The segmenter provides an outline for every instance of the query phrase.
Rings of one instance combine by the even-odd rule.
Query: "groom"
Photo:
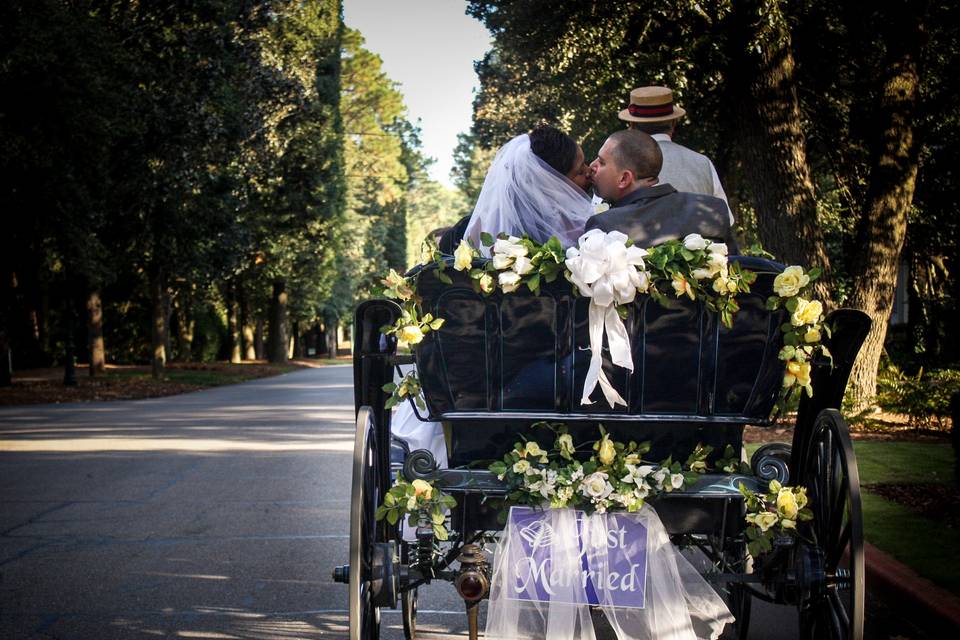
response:
[[[688,234],[697,233],[706,238],[727,244],[731,255],[738,252],[726,204],[722,199],[707,195],[679,192],[669,184],[658,184],[658,177],[662,164],[662,154],[655,140],[646,133],[629,129],[615,132],[608,137],[591,166],[594,189],[599,196],[612,204],[612,208],[589,219],[585,227],[585,231],[597,228],[605,231],[618,230],[626,234],[640,247],[647,248],[672,239],[682,239]]]

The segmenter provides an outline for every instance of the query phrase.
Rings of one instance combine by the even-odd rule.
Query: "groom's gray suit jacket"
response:
[[[597,228],[606,231],[619,230],[632,239],[636,245],[642,248],[648,248],[672,239],[682,239],[689,234],[696,233],[711,240],[726,243],[731,254],[739,253],[730,225],[728,209],[724,201],[716,197],[693,193],[679,192],[670,184],[660,184],[650,187],[637,189],[618,201],[611,209],[591,217],[585,226],[585,231]]]

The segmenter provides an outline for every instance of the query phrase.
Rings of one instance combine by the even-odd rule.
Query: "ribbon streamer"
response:
[[[589,311],[589,329],[591,358],[584,384],[584,388],[581,400],[582,405],[593,404],[589,397],[599,383],[605,398],[610,406],[615,408],[618,403],[627,406],[626,402],[609,381],[602,368],[602,351],[604,334],[606,335],[612,361],[617,365],[633,371],[633,363],[629,338],[625,327],[617,312],[614,303],[602,306],[591,300]]]

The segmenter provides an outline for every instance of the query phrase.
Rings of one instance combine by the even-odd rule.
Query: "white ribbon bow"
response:
[[[602,354],[603,338],[606,333],[612,362],[633,372],[633,363],[629,337],[616,309],[617,305],[631,303],[634,299],[637,291],[646,292],[650,284],[643,259],[647,252],[637,247],[626,247],[627,236],[618,231],[604,232],[595,228],[577,239],[579,247],[569,247],[565,264],[570,274],[569,278],[578,288],[581,294],[591,298],[589,313],[589,327],[591,358],[586,377],[581,401],[582,405],[592,404],[590,396],[598,383],[610,407],[628,404],[611,384],[602,369]]]

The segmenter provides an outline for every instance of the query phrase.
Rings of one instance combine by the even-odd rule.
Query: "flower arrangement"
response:
[[[745,500],[747,512],[745,518],[747,525],[746,531],[748,551],[756,558],[772,550],[774,540],[781,537],[793,539],[797,537],[797,521],[811,521],[813,517],[812,511],[807,506],[806,487],[796,487],[784,486],[776,480],[770,480],[767,494],[759,494],[747,489],[741,482],[739,489]]]
[[[735,296],[748,292],[757,275],[728,260],[728,247],[694,234],[647,249],[635,247],[623,233],[593,229],[580,237],[577,246],[564,249],[555,236],[541,245],[527,237],[481,234],[482,245],[490,249],[491,259],[480,262],[481,252],[464,238],[455,250],[452,268],[470,275],[475,291],[489,296],[498,289],[505,295],[525,288],[537,295],[542,283],[554,282],[562,273],[579,294],[590,298],[590,336],[592,357],[580,403],[591,404],[590,395],[598,384],[611,407],[625,402],[605,377],[599,352],[605,334],[614,364],[632,370],[629,340],[622,322],[637,294],[647,295],[661,303],[675,297],[702,301],[709,310],[717,313],[723,326],[731,327],[739,307]],[[801,390],[812,396],[811,373],[813,360],[819,355],[831,358],[829,350],[822,344],[823,334],[830,336],[822,304],[810,296],[809,289],[821,272],[792,265],[774,279],[774,294],[767,299],[768,310],[786,309],[790,319],[781,326],[785,344],[779,354],[785,370],[778,408],[782,409]],[[441,329],[444,320],[421,312],[413,277],[405,278],[392,270],[383,281],[384,295],[399,300],[402,314],[392,326],[382,328],[385,333],[396,335],[400,343],[415,347],[429,331]],[[443,282],[452,283],[446,269],[451,268],[435,246],[425,256],[433,259],[431,271]],[[400,400],[408,394],[399,395],[399,384],[393,396]]]
[[[375,512],[376,521],[386,519],[389,524],[396,525],[403,517],[407,517],[408,524],[412,527],[428,522],[432,528],[434,536],[437,540],[444,541],[448,539],[448,532],[446,528],[446,511],[456,506],[456,500],[451,496],[443,492],[428,481],[417,479],[411,483],[399,478],[385,495],[382,503]]]
[[[426,410],[426,405],[420,393],[421,387],[416,371],[412,370],[407,373],[401,378],[399,382],[389,382],[382,386],[382,390],[391,394],[385,404],[385,409],[390,409],[397,404],[405,399],[412,399],[420,410]]]
[[[812,361],[818,353],[832,360],[832,356],[826,346],[821,343],[823,332],[830,336],[830,328],[823,320],[823,308],[821,303],[808,295],[809,288],[820,275],[820,269],[805,271],[802,267],[794,265],[788,267],[775,278],[773,286],[776,295],[768,297],[767,308],[773,310],[783,308],[790,314],[789,321],[780,326],[784,336],[784,346],[779,353],[779,358],[785,362],[785,371],[783,383],[784,392],[788,396],[803,389],[811,398],[813,393],[811,382]]]
[[[554,508],[575,508],[590,512],[603,513],[613,510],[637,511],[645,500],[658,494],[681,489],[707,470],[706,459],[712,449],[699,444],[683,465],[669,457],[658,464],[642,459],[650,449],[650,443],[624,443],[613,441],[601,425],[600,439],[591,444],[593,453],[582,463],[578,451],[565,425],[540,422],[532,425],[550,428],[555,436],[552,448],[546,451],[534,440],[515,443],[514,448],[488,467],[506,486],[506,503],[512,505],[547,506]]]

